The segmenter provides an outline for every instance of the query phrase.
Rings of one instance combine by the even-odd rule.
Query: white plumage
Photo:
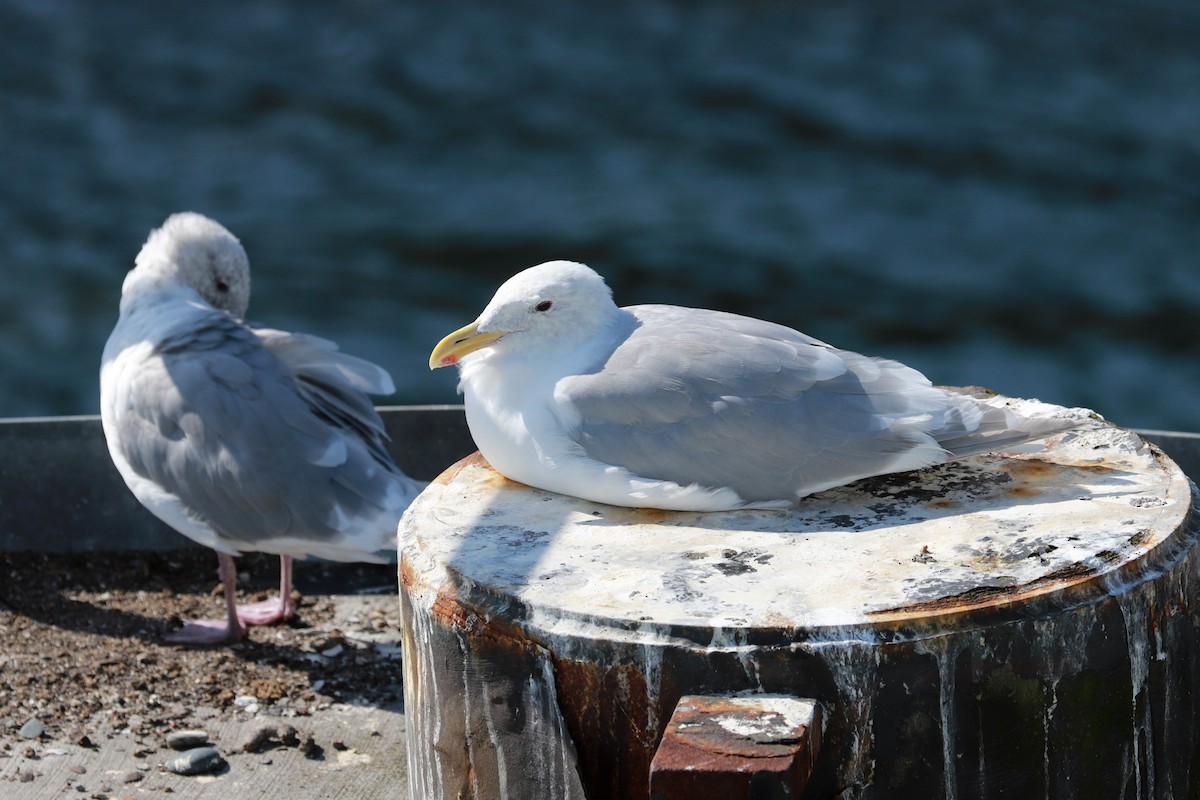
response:
[[[983,400],[935,388],[921,373],[895,361],[871,358],[835,347],[781,325],[724,312],[659,305],[616,307],[602,278],[583,264],[559,261],[528,268],[503,284],[474,324],[448,335],[431,354],[430,368],[459,364],[469,427],[483,455],[501,474],[536,487],[615,505],[684,510],[718,510],[792,505],[803,496],[870,476],[925,467],[970,454],[1006,448],[1074,426],[1067,416],[1023,417],[1008,410],[1002,400]]]
[[[386,452],[383,426],[367,395],[393,392],[391,377],[378,366],[339,352],[334,344],[320,338],[250,326],[244,320],[250,289],[248,260],[241,245],[225,228],[199,214],[173,214],[149,238],[123,284],[119,319],[104,348],[100,377],[103,426],[113,461],[132,492],[150,511],[184,535],[218,551],[228,607],[225,623],[192,622],[172,638],[192,644],[242,636],[244,625],[278,621],[291,615],[291,557],[311,556],[344,561],[382,561],[380,551],[395,550],[395,525],[422,485],[401,473]],[[232,593],[235,578],[232,557],[249,550],[281,555],[281,599],[236,609]]]

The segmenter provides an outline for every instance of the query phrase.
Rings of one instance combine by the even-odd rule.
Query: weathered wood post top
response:
[[[1168,764],[1193,763],[1195,721],[1185,730],[1146,730],[1192,710],[1173,705],[1171,681],[1200,697],[1195,666],[1200,630],[1192,606],[1196,530],[1194,487],[1169,458],[1128,431],[1081,415],[1082,425],[1028,452],[973,457],[930,469],[870,479],[812,496],[788,510],[693,513],[616,508],[532,489],[500,477],[477,453],[447,470],[419,497],[402,522],[401,572],[411,790],[420,797],[650,797],[650,764],[681,696],[777,694],[816,700],[824,720],[819,753],[805,797],[986,796],[1005,790],[1063,797],[1091,780],[1102,797],[1118,797],[1135,782],[1143,795],[1195,786],[1200,777]]]

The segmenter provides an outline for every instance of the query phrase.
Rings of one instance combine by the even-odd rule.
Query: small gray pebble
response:
[[[177,750],[186,750],[209,745],[209,735],[203,730],[194,729],[192,730],[182,730],[173,732],[167,735],[166,740],[167,745],[172,749]]]
[[[36,718],[31,718],[19,729],[19,737],[26,739],[36,739],[43,735],[45,728],[44,724]]]
[[[166,762],[166,768],[177,774],[184,775],[196,775],[214,771],[220,767],[224,762],[223,758],[215,748],[209,747],[198,747],[186,751]]]

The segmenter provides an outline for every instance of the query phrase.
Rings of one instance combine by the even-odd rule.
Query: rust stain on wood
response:
[[[986,606],[996,606],[1016,601],[1028,592],[1045,589],[1058,584],[1071,585],[1096,574],[1097,569],[1081,562],[1067,567],[1056,570],[1027,583],[1004,586],[976,586],[961,592],[923,601],[890,608],[866,611],[867,617],[876,617],[896,615],[922,615],[927,612],[966,611]]]
[[[586,787],[603,787],[600,797],[646,797],[652,753],[660,735],[654,720],[659,718],[660,709],[652,706],[653,693],[638,665],[630,663],[601,664],[556,656],[553,661],[556,696],[567,728],[575,744],[580,774]]]
[[[488,473],[490,482],[497,487],[506,486],[518,486],[522,485],[505,477],[491,467],[487,460],[480,452],[476,451],[448,467],[433,479],[432,483],[444,486],[451,485],[461,472],[472,467],[482,468]]]

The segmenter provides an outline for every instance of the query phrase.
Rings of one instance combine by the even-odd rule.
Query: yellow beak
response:
[[[505,332],[479,332],[477,321],[448,335],[439,342],[430,355],[429,366],[431,370],[456,364],[462,357],[492,344],[503,336]]]

